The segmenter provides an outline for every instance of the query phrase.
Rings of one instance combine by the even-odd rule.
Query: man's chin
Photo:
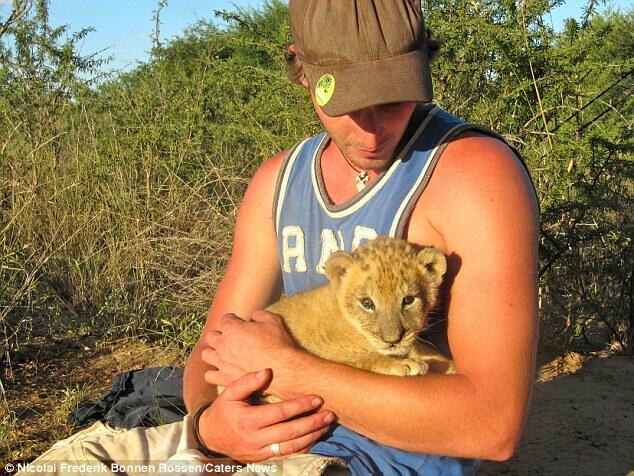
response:
[[[357,167],[361,169],[378,171],[383,170],[392,163],[391,154],[386,154],[384,150],[381,149],[377,151],[365,151],[357,149],[353,149],[347,156],[350,162]]]
[[[393,161],[391,157],[387,157],[381,156],[382,157],[368,158],[362,158],[357,162],[360,166],[361,169],[368,170],[372,170],[378,173],[381,173],[389,168]]]

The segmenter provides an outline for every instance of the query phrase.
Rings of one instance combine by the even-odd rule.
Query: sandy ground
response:
[[[585,360],[578,354],[570,354],[542,368],[540,374],[540,382],[535,385],[531,410],[524,436],[515,457],[507,463],[484,463],[480,475],[556,475],[599,476],[634,475],[634,358],[625,356],[613,356],[609,358],[594,358]]]

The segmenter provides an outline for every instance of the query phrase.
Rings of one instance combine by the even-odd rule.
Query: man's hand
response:
[[[211,384],[226,386],[248,372],[254,372],[265,367],[272,369],[274,378],[271,384],[271,392],[283,399],[299,396],[284,388],[283,381],[292,380],[295,372],[290,366],[293,361],[289,354],[298,350],[279,316],[265,311],[254,311],[251,316],[252,320],[244,320],[233,314],[226,314],[221,318],[218,331],[210,331],[203,337],[209,346],[201,355],[204,362],[217,369],[205,372],[205,380]]]
[[[248,373],[227,385],[224,391],[201,416],[199,429],[203,442],[209,449],[226,455],[240,462],[255,462],[273,458],[270,444],[279,443],[281,456],[306,452],[322,436],[327,432],[334,418],[332,413],[324,411],[315,412],[324,402],[317,396],[305,396],[273,404],[254,406],[249,405],[246,400],[252,393],[265,390],[271,382],[272,376],[270,369]]]

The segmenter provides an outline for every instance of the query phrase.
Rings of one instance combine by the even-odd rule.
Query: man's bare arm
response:
[[[252,180],[245,195],[237,217],[231,259],[214,297],[201,338],[189,357],[185,370],[184,381],[184,400],[189,411],[193,411],[203,402],[214,398],[216,394],[215,386],[204,383],[203,374],[209,367],[201,360],[201,352],[205,347],[203,337],[207,332],[218,328],[218,319],[225,314],[230,312],[246,318],[254,309],[262,309],[279,297],[282,288],[274,226],[272,218],[272,204],[277,173],[287,152],[282,152],[264,164]]]
[[[319,411],[323,401],[314,395],[304,395],[271,405],[253,407],[245,401],[251,392],[264,390],[272,378],[271,372],[262,366],[255,372],[237,375],[235,379],[225,383],[227,389],[217,397],[216,386],[205,383],[204,372],[212,368],[202,360],[206,346],[204,337],[219,326],[219,320],[229,312],[247,319],[253,310],[262,309],[279,297],[282,289],[281,276],[277,253],[277,242],[272,217],[272,205],[277,174],[286,153],[281,153],[262,166],[251,181],[238,214],[231,260],[217,291],[203,333],[186,366],[184,381],[184,397],[188,410],[192,412],[205,402],[214,399],[213,403],[201,415],[199,428],[203,444],[209,448],[243,462],[260,461],[271,457],[270,444],[279,443],[283,455],[305,451],[327,431],[334,417],[329,411]],[[249,353],[248,348],[242,346],[241,353]]]

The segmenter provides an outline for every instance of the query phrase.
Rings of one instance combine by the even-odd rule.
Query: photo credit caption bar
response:
[[[179,474],[232,474],[242,470],[267,473],[273,475],[282,473],[281,464],[268,462],[243,464],[230,460],[217,459],[204,462],[182,461],[171,461],[142,463],[134,462],[104,463],[97,461],[75,462],[59,461],[51,461],[39,463],[8,463],[4,465],[4,471],[8,474],[19,472],[27,474],[41,474],[45,473],[62,474],[141,474],[156,475]]]

